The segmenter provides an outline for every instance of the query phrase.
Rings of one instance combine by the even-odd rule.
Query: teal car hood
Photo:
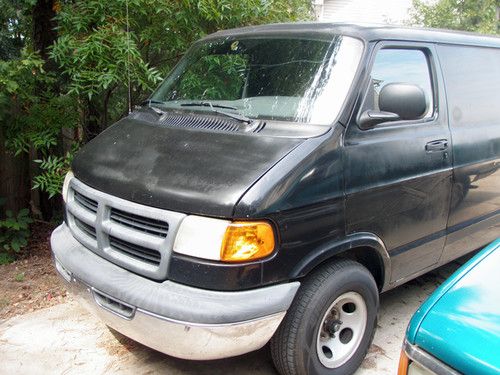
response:
[[[408,328],[407,340],[412,344],[416,345],[460,372],[467,374],[500,374],[500,240],[499,238],[462,267],[434,292],[415,314]]]

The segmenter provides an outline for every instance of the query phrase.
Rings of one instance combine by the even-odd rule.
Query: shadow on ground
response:
[[[275,374],[268,345],[259,351],[238,357],[222,360],[197,362],[178,359],[164,355],[110,330],[80,307],[76,302],[71,302],[17,317],[0,323],[0,356],[2,363],[0,374],[22,374],[45,373],[72,374],[138,374],[201,375],[258,374],[262,375]],[[395,374],[400,351],[406,327],[413,313],[432,291],[438,286],[468,258],[464,258],[457,262],[453,262],[382,295],[378,325],[373,344],[357,375],[376,374]]]

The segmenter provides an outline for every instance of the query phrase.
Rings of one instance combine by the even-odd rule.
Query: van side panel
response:
[[[346,234],[363,232],[373,233],[382,239],[391,259],[391,283],[399,282],[427,269],[433,268],[439,261],[445,242],[452,178],[451,149],[443,81],[439,69],[435,69],[433,45],[416,45],[428,54],[431,68],[436,108],[433,117],[425,121],[420,120],[383,124],[368,130],[360,130],[354,115],[346,131],[344,147],[344,165],[346,204]],[[449,147],[439,152],[427,152],[426,145],[437,140],[445,140]],[[404,48],[406,43],[396,43],[398,48]],[[408,43],[407,49],[415,47],[415,43]],[[368,83],[372,82],[372,77],[368,75]]]
[[[485,245],[500,235],[500,49],[459,46],[440,45],[437,48],[444,77],[449,108],[449,120],[453,142],[453,157],[454,171],[451,206],[447,229],[448,233],[446,245],[441,261],[445,262]]]

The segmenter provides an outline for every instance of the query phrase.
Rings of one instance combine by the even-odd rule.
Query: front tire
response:
[[[363,360],[372,341],[375,329],[379,302],[378,288],[370,272],[362,265],[351,260],[339,260],[319,268],[305,279],[284,319],[271,341],[271,350],[274,363],[279,373],[283,375],[341,375],[354,373]]]

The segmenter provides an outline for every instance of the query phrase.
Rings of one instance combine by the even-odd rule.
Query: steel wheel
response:
[[[357,262],[347,259],[339,259],[319,267],[304,279],[290,308],[271,341],[271,348],[273,361],[280,375],[302,375],[306,374],[323,375],[352,375],[361,364],[373,338],[376,325],[379,301],[377,284],[368,270]]]
[[[367,323],[367,306],[362,296],[355,292],[348,292],[339,296],[328,308],[321,321],[317,335],[317,354],[320,361],[326,368],[336,368],[341,366],[349,360],[356,352],[364,335]]]

